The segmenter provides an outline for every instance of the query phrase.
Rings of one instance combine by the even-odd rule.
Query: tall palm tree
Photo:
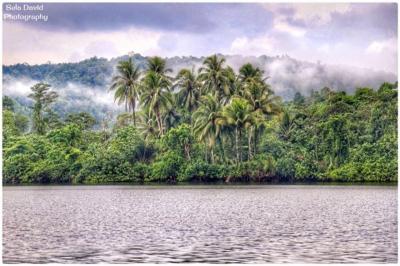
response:
[[[250,78],[243,84],[242,89],[242,94],[243,98],[247,100],[251,107],[252,112],[255,112],[258,118],[252,129],[253,137],[253,150],[252,154],[257,155],[257,147],[258,137],[259,131],[265,120],[281,112],[280,103],[280,97],[274,95],[268,84],[257,78]],[[265,119],[260,119],[263,117]]]
[[[193,68],[192,70],[187,69],[183,69],[179,71],[176,77],[177,82],[174,87],[178,87],[177,99],[179,104],[185,108],[189,112],[193,112],[197,108],[200,95],[201,84]]]
[[[166,60],[158,56],[154,56],[149,58],[147,64],[147,71],[152,71],[159,74],[164,77],[169,78],[167,75],[167,73],[169,73],[173,71],[169,68],[167,68]]]
[[[181,114],[177,111],[176,106],[178,105],[177,101],[178,103],[177,95],[175,94],[170,93],[170,104],[166,106],[166,108],[163,113],[163,120],[165,127],[166,131],[167,130],[177,125],[178,125],[182,118]]]
[[[165,78],[160,74],[153,71],[148,71],[142,82],[141,103],[150,113],[154,113],[156,117],[159,132],[160,136],[164,134],[164,128],[162,116],[162,112],[165,110],[168,110],[168,108],[172,103],[172,97],[169,90],[171,84],[169,80]]]
[[[264,72],[257,67],[254,67],[252,64],[248,63],[246,64],[244,64],[239,70],[239,78],[241,82],[246,82],[251,79],[263,80],[262,76]]]
[[[234,71],[229,65],[225,70],[225,78],[226,76],[225,82],[223,88],[223,92],[224,92],[222,100],[224,104],[228,103],[230,99],[233,95],[239,95],[240,87],[240,81],[238,77]]]
[[[235,140],[236,160],[237,164],[243,160],[242,155],[242,148],[240,144],[242,140],[243,129],[247,128],[254,123],[254,119],[250,104],[244,99],[237,96],[232,98],[231,103],[225,107],[222,113],[222,117],[217,120],[217,123],[221,125],[232,125],[235,129]]]
[[[216,95],[217,99],[220,100],[222,99],[225,93],[224,88],[227,83],[227,71],[224,67],[225,59],[223,58],[219,58],[215,55],[205,58],[203,63],[203,67],[199,68],[199,80],[204,82],[204,89],[206,94],[210,92]]]
[[[136,125],[136,117],[135,113],[136,105],[136,101],[139,96],[139,81],[140,73],[139,69],[133,62],[131,58],[127,61],[120,61],[117,66],[117,75],[112,78],[112,83],[109,90],[115,91],[114,98],[118,100],[118,104],[125,103],[125,111],[131,111],[132,113],[134,125]]]
[[[217,121],[221,117],[221,113],[222,107],[220,103],[214,95],[208,94],[201,97],[201,104],[198,109],[194,112],[193,117],[194,122],[193,129],[194,134],[197,135],[199,140],[206,142],[211,154],[211,162],[214,163],[214,148],[216,141],[219,137],[221,128]]]

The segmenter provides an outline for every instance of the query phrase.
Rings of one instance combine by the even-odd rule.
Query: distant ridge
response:
[[[3,94],[13,97],[22,105],[26,105],[30,101],[26,97],[29,92],[29,87],[39,81],[47,82],[62,95],[58,110],[62,113],[67,112],[71,109],[88,111],[99,117],[101,113],[114,111],[119,108],[114,103],[113,97],[107,90],[117,62],[128,59],[128,54],[110,59],[93,57],[74,63],[60,63],[54,64],[50,63],[37,65],[19,64],[3,66]],[[287,55],[273,56],[262,55],[260,56],[220,55],[226,57],[226,64],[231,66],[236,72],[244,63],[251,63],[263,69],[270,85],[277,95],[281,96],[286,100],[291,99],[297,91],[307,95],[313,90],[318,90],[324,87],[329,87],[334,90],[344,90],[351,93],[358,87],[371,87],[376,89],[384,82],[397,82],[397,77],[394,73],[344,66],[329,65],[298,60]],[[167,57],[167,66],[173,69],[173,76],[180,68],[199,68],[206,57],[182,56]],[[144,70],[147,58],[139,54],[131,54],[134,62]]]

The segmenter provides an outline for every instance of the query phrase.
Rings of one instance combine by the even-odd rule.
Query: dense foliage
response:
[[[89,86],[99,86],[104,85],[107,80],[107,77],[111,75],[113,71],[112,66],[107,59],[94,57],[77,63],[68,63],[52,64],[50,63],[38,65],[18,64],[10,66],[3,66],[3,75],[8,75],[17,79],[20,78],[29,78],[33,80],[47,81],[54,85],[65,84],[70,82],[74,82]]]
[[[95,183],[118,182],[212,182],[315,181],[360,181],[383,182],[397,180],[397,84],[384,83],[378,90],[358,87],[353,95],[325,88],[306,97],[297,92],[292,101],[284,102],[277,96],[266,82],[263,71],[250,64],[243,65],[237,74],[225,62],[223,57],[211,56],[204,60],[203,66],[197,71],[184,68],[173,78],[163,58],[155,57],[148,59],[146,68],[136,66],[131,60],[121,61],[117,67],[117,72],[111,80],[110,90],[114,91],[117,104],[125,104],[126,112],[119,115],[116,123],[111,126],[106,120],[98,122],[88,113],[72,113],[62,120],[50,109],[57,97],[48,84],[40,83],[32,87],[33,111],[30,119],[17,112],[12,99],[3,96],[3,183]],[[95,124],[100,124],[99,129],[93,130]]]

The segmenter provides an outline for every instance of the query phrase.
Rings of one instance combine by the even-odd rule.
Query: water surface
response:
[[[3,187],[3,263],[119,263],[198,262],[217,263],[320,262],[339,263],[344,262],[371,263],[382,262],[397,263],[397,187],[389,186],[270,186],[151,187],[135,186],[49,186]]]

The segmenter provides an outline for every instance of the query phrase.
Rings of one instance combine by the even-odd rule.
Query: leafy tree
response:
[[[174,80],[168,76],[169,70],[164,59],[157,57],[147,59],[135,56],[136,66],[129,60],[118,63],[119,73],[114,78],[122,92],[121,96],[129,107],[132,94],[139,105],[118,115],[114,124],[113,113],[104,112],[98,128],[94,128],[95,120],[90,113],[64,113],[55,108],[50,108],[57,97],[48,84],[40,83],[35,85],[30,96],[34,101],[32,112],[33,131],[28,134],[29,119],[18,112],[26,110],[10,98],[3,97],[3,182],[15,184],[22,183],[52,183],[177,182],[211,182],[320,181],[361,182],[397,182],[397,83],[383,83],[377,91],[371,88],[357,88],[352,94],[327,88],[311,92],[310,96],[304,96],[297,92],[293,100],[283,102],[266,82],[263,71],[250,64],[243,65],[237,74],[221,57],[213,56],[206,58],[198,76],[194,70],[182,69]],[[55,77],[76,79],[68,74],[64,77],[59,73],[31,74],[32,67],[21,65],[21,69],[32,75],[48,80]],[[90,68],[103,60],[94,58],[79,66]],[[81,77],[89,83],[100,84],[106,76],[94,81]],[[60,71],[67,71],[71,66],[67,64],[59,64]],[[138,69],[144,69],[143,78],[139,78]],[[124,94],[133,85],[135,93]],[[82,69],[84,73],[98,69]]]
[[[191,160],[193,151],[194,142],[194,137],[192,136],[190,126],[186,124],[183,124],[175,128],[172,128],[162,139],[164,149],[168,149],[178,153],[182,156],[187,160]]]
[[[46,129],[47,125],[45,118],[45,114],[49,112],[50,105],[56,100],[58,96],[56,92],[50,90],[51,85],[44,83],[39,83],[31,87],[32,93],[28,96],[34,100],[33,113],[33,131],[41,135],[45,134]]]
[[[161,75],[155,72],[151,71],[146,74],[143,80],[142,87],[141,104],[148,110],[150,115],[153,114],[155,115],[157,123],[159,135],[162,136],[165,132],[162,116],[162,112],[168,109],[172,102],[172,97],[169,90],[171,83]]]
[[[13,99],[5,95],[4,95],[2,99],[3,109],[4,110],[8,110],[12,112],[16,111],[15,110],[15,103]]]
[[[263,76],[264,72],[257,67],[254,67],[252,64],[248,63],[246,64],[244,64],[239,70],[239,78],[242,83],[251,82],[255,80],[259,81],[263,81]]]
[[[152,72],[156,73],[164,78],[169,79],[170,79],[167,75],[167,74],[172,72],[173,71],[169,68],[167,68],[167,65],[166,60],[158,56],[154,56],[149,58],[147,64],[147,72]]]
[[[242,138],[243,130],[251,126],[254,122],[254,118],[250,105],[246,100],[239,97],[236,97],[232,99],[231,103],[224,108],[222,114],[221,118],[219,118],[217,123],[219,123],[222,125],[230,125],[234,127],[235,133],[235,142],[236,158],[237,164],[243,160],[242,155],[242,148],[240,145]]]
[[[305,99],[303,95],[299,92],[296,92],[294,96],[293,103],[296,105],[300,106],[304,105],[305,101]]]
[[[191,71],[187,69],[181,69],[176,78],[178,82],[174,85],[180,90],[177,95],[178,99],[178,103],[182,106],[189,112],[194,111],[198,106],[199,101],[201,94],[201,84],[193,69]]]
[[[194,124],[193,129],[194,134],[197,135],[198,139],[207,143],[207,146],[210,151],[211,155],[211,162],[214,163],[214,148],[216,140],[218,139],[221,131],[221,126],[218,122],[218,120],[222,115],[222,107],[216,97],[210,94],[201,97],[201,105],[193,115]]]
[[[115,100],[118,100],[118,104],[125,103],[125,111],[131,111],[133,116],[133,121],[136,126],[136,118],[135,114],[136,108],[136,102],[139,96],[139,82],[140,72],[138,67],[134,65],[131,58],[127,61],[122,61],[118,63],[117,68],[118,74],[113,77],[111,85],[109,89],[115,91]]]
[[[77,113],[70,113],[65,120],[66,123],[70,123],[75,124],[79,126],[83,129],[87,130],[93,128],[97,121],[96,120],[92,115],[86,112],[81,112]]]
[[[228,75],[226,68],[224,68],[225,58],[218,58],[216,54],[212,56],[208,57],[204,60],[203,65],[199,70],[200,74],[198,79],[204,83],[203,90],[202,94],[211,93],[215,95],[218,101],[223,100],[225,103],[224,97],[228,95],[228,91],[230,91],[228,87],[228,79],[227,75]]]

